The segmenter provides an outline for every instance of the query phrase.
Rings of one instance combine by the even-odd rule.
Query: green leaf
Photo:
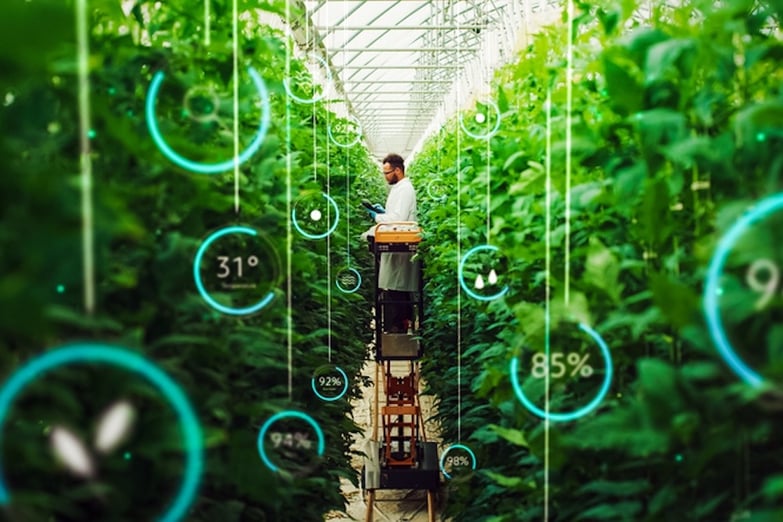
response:
[[[515,445],[523,447],[528,447],[528,443],[523,432],[519,430],[515,429],[504,428],[495,424],[490,424],[489,428],[496,433],[502,438],[510,442]]]
[[[700,309],[700,299],[688,285],[672,279],[665,274],[653,273],[650,277],[650,287],[653,293],[653,300],[655,304],[674,327],[678,329],[685,327],[694,321]]]

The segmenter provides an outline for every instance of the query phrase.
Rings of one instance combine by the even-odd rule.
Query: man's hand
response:
[[[379,204],[373,204],[364,198],[361,203],[368,211],[374,220],[376,214],[381,214],[385,213],[385,209]]]

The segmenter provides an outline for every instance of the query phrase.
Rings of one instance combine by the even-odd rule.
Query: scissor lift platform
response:
[[[372,522],[376,489],[426,490],[429,522],[435,522],[434,495],[440,484],[439,464],[436,443],[427,441],[419,400],[419,360],[424,349],[419,333],[423,319],[423,285],[422,270],[418,269],[418,289],[413,300],[405,301],[390,299],[378,290],[381,256],[399,254],[409,256],[418,252],[422,232],[416,223],[400,223],[385,223],[377,225],[370,247],[375,257],[375,304],[376,320],[375,345],[376,365],[372,436],[362,472],[362,487],[367,493],[367,522]],[[387,305],[403,305],[412,307],[413,313],[407,332],[391,332],[386,322]],[[384,404],[380,404],[380,386],[383,382]],[[382,430],[382,441],[377,437]],[[383,369],[383,379],[379,378]]]

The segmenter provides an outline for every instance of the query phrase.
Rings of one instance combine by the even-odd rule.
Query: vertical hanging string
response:
[[[550,314],[551,288],[551,178],[551,89],[548,87],[546,101],[546,158],[545,162],[546,176],[546,185],[545,189],[546,197],[545,238],[545,358],[548,368],[550,359],[550,338],[551,318]],[[548,520],[549,508],[549,435],[550,423],[549,419],[550,399],[550,378],[548,370],[545,373],[545,417],[544,421],[545,427],[544,472],[544,521]]]
[[[461,434],[462,393],[461,386],[461,360],[462,356],[461,351],[461,307],[462,293],[459,279],[456,286],[457,290],[457,363],[458,369],[457,378],[458,420],[457,422],[458,440],[460,444],[462,439]],[[457,190],[456,194],[457,200],[457,256],[456,260],[457,264],[457,269],[455,273],[459,274],[459,268],[461,260],[461,139],[460,141],[461,132],[458,123],[456,137],[457,161],[456,171],[457,181]],[[454,4],[449,6],[451,10],[451,18],[456,22],[457,45],[456,54],[458,63],[460,63],[461,46],[459,20],[455,18],[454,11]],[[461,98],[460,93],[462,69],[459,69],[456,85],[457,113],[459,118],[459,113],[460,109],[459,105]]]
[[[571,153],[572,141],[571,128],[572,106],[573,38],[573,9],[574,7],[573,0],[568,0],[568,5],[567,28],[568,32],[567,53],[566,84],[566,158],[565,215],[565,283],[564,287],[566,308],[569,304],[570,298],[570,228],[571,206]]]
[[[210,0],[204,0],[204,42],[205,46],[209,46],[211,42],[211,38],[210,31],[211,33],[210,8]]]
[[[487,147],[486,151],[487,186],[486,201],[487,206],[486,213],[486,243],[490,244],[491,240],[490,236],[491,232],[491,144],[491,137],[487,137],[486,142]],[[482,72],[484,76],[484,81],[487,86],[489,93],[489,101],[492,97],[492,92],[490,68],[487,64]],[[491,59],[491,43],[485,35],[485,63],[489,64]],[[485,118],[487,135],[490,134],[492,127],[491,119],[489,116],[489,109],[487,106]]]
[[[292,402],[293,360],[293,322],[292,311],[293,307],[292,284],[292,248],[293,244],[292,223],[292,178],[291,141],[291,124],[290,97],[289,90],[286,89],[285,105],[286,115],[286,237],[286,283],[287,301],[286,312],[287,334],[288,396],[288,401]],[[285,39],[286,58],[285,65],[285,77],[289,82],[292,74],[290,66],[292,38],[290,37],[290,2],[286,2],[286,26],[289,30]]]
[[[90,137],[90,125],[91,121],[89,87],[89,44],[87,12],[87,0],[76,0],[76,23],[78,54],[78,96],[80,147],[81,193],[83,274],[84,287],[83,300],[86,313],[91,316],[94,312],[96,303],[95,286],[94,247],[92,185],[92,171]]]
[[[351,262],[351,254],[350,249],[351,245],[350,224],[350,207],[351,203],[350,192],[350,178],[351,174],[350,161],[350,149],[347,149],[347,156],[346,187],[346,235],[346,266],[350,268]],[[348,10],[346,0],[343,0],[343,10],[342,23],[343,43],[342,47],[344,47],[347,38],[346,25],[347,16],[345,14]],[[342,51],[342,63],[344,68],[346,64],[346,53]],[[344,95],[346,99],[348,103],[348,98],[344,88]]]
[[[332,313],[331,304],[332,298],[331,275],[331,233],[326,236],[327,247],[326,251],[327,261],[327,330],[328,360],[331,364],[332,356]],[[331,148],[330,140],[327,135],[325,140],[326,146],[326,190],[327,196],[331,197],[330,191],[331,175]],[[331,124],[331,111],[325,104],[326,112],[326,118],[327,130]],[[327,203],[326,221],[328,227],[331,219],[331,205]],[[327,18],[327,28],[329,23]]]
[[[332,359],[332,311],[331,262],[331,234],[327,234],[327,243],[327,332],[328,362],[331,363]],[[329,135],[325,138],[326,148],[326,192],[328,197],[331,198],[331,158],[330,153],[331,149]],[[326,113],[326,121],[327,129],[331,129],[331,108],[325,102],[324,106]],[[326,221],[328,227],[331,220],[331,205],[327,204]],[[329,16],[329,11],[327,8],[326,13],[326,20],[327,32],[330,25]],[[324,55],[328,66],[328,51]],[[323,87],[326,92],[330,87],[328,84]]]
[[[233,19],[232,24],[233,42],[233,128],[234,150],[234,210],[238,215],[240,202],[239,195],[239,173],[240,169],[239,160],[239,79],[238,56],[239,52],[238,17],[238,0],[233,0],[232,5]]]

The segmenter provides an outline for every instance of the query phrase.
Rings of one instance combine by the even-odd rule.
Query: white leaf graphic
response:
[[[52,430],[51,439],[52,447],[55,455],[71,472],[79,476],[87,478],[93,476],[94,472],[94,467],[90,456],[85,446],[79,438],[65,428],[60,427],[56,427]]]
[[[135,417],[135,411],[132,405],[126,401],[120,401],[111,406],[102,416],[100,420],[96,431],[95,446],[99,452],[106,454],[115,449],[126,440],[128,435],[130,434],[131,426]]]
[[[482,275],[478,275],[476,279],[474,284],[475,288],[479,289],[483,289],[485,285],[484,282]]]

